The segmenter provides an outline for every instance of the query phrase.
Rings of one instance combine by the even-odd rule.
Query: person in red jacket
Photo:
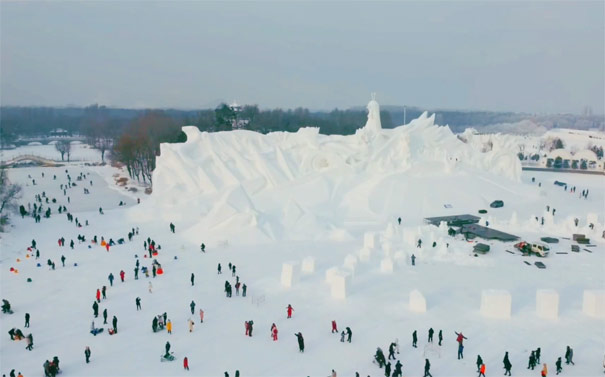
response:
[[[481,364],[478,377],[482,377],[481,376],[485,377],[485,374],[486,368],[485,364]]]
[[[293,307],[289,304],[287,308],[287,318],[291,318],[293,310]]]
[[[278,339],[278,331],[276,325],[273,323],[271,327],[271,334],[273,341],[277,341]]]
[[[120,277],[122,282],[124,282],[125,273],[122,269],[120,272]]]
[[[332,320],[332,333],[338,333],[337,324],[335,320]]]
[[[101,303],[100,302],[101,294],[99,289],[98,288],[96,292],[96,296],[97,302]]]
[[[183,365],[185,370],[189,370],[188,359],[186,356],[183,361]]]

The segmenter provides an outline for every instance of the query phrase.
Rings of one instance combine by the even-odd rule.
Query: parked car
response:
[[[490,205],[491,208],[499,208],[503,207],[504,204],[502,200],[494,200]]]
[[[549,250],[550,250],[548,246],[542,243],[537,242],[533,243],[530,243],[523,241],[514,245],[517,249],[521,251],[523,254],[528,255],[534,254],[540,257],[545,257],[549,254]]]

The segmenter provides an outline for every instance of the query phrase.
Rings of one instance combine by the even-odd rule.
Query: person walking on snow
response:
[[[122,282],[124,282],[125,273],[122,269],[120,272],[120,277]]]
[[[172,325],[171,320],[167,320],[166,325],[167,333],[170,334],[172,333]]]
[[[545,362],[543,365],[543,369],[541,371],[541,377],[547,377],[548,373],[548,370],[547,365]]]
[[[98,311],[99,307],[97,301],[94,301],[92,306],[93,310],[94,317],[97,318],[98,316]]]
[[[476,362],[477,368],[477,372],[481,371],[480,370],[480,368],[483,363],[483,361],[480,355],[478,355],[477,358]]]
[[[345,334],[346,336],[344,329],[341,333],[341,335],[340,342],[344,342],[345,340]]]
[[[190,333],[193,332],[194,326],[194,321],[191,319],[188,320],[189,331]]]
[[[466,339],[468,339],[461,333],[454,332],[457,336],[457,337],[456,341],[459,343],[458,352],[458,359],[463,359],[463,348],[464,348],[463,344],[463,340]]]
[[[91,350],[90,350],[89,346],[86,346],[84,353],[85,355],[86,363],[89,363],[91,354]]]
[[[439,342],[438,344],[440,347],[443,339],[442,330],[439,330],[438,336]]]
[[[428,342],[432,343],[433,341],[433,337],[434,331],[431,327],[428,331]]]
[[[562,370],[562,361],[560,356],[555,363],[556,367],[556,375],[558,375]]]
[[[29,313],[25,313],[25,323],[24,327],[30,327],[30,315]]]
[[[273,322],[271,329],[271,333],[273,341],[277,341],[278,339],[278,330],[275,324]]]
[[[118,320],[116,316],[114,314],[112,322],[113,326],[114,333],[117,334],[118,330],[117,331],[117,326]]]
[[[184,370],[189,370],[188,358],[186,356],[183,361],[183,364]]]
[[[485,364],[481,364],[479,371],[479,373],[478,377],[485,377],[485,374],[486,368]]]
[[[388,360],[392,360],[390,359],[396,360],[395,353],[395,343],[391,343],[389,346],[389,351]]]
[[[575,365],[573,361],[573,349],[569,346],[567,346],[565,356],[566,362],[569,366],[570,362],[572,365]]]
[[[194,273],[192,273],[190,279],[192,287],[193,285],[194,287],[194,281],[195,277]]]
[[[107,324],[107,318],[108,316],[107,309],[106,307],[103,311],[103,316],[104,320],[103,324]]]
[[[431,373],[430,372],[430,363],[428,359],[425,359],[424,376],[422,377],[432,377]]]
[[[508,351],[507,353],[506,351],[503,361],[505,371],[504,375],[507,376],[505,375],[511,376],[511,371],[512,365],[509,359]]]
[[[96,299],[99,304],[101,299],[101,294],[100,289],[97,289],[96,294]]]
[[[106,286],[103,286],[101,290],[102,298],[102,299],[106,299]]]
[[[222,271],[221,265],[222,264],[218,263],[217,272],[217,274],[222,274],[221,269]]]
[[[193,315],[195,311],[195,302],[192,300],[190,304],[191,314]]]
[[[170,229],[172,233],[175,233],[175,225],[172,223],[170,223]]]
[[[412,346],[415,348],[417,348],[417,332],[415,329],[412,335],[413,340],[412,341]]]
[[[165,349],[166,353],[165,352],[165,357],[167,357],[171,354],[169,352],[171,347],[170,343],[167,341],[165,345]]]
[[[203,323],[204,316],[204,312],[201,308],[199,311],[200,321],[200,323]]]
[[[347,342],[351,343],[352,336],[352,332],[350,328],[351,327],[346,327],[347,338]]]
[[[141,299],[142,298],[138,297],[135,299],[136,307],[137,311],[141,310]]]
[[[289,304],[287,307],[287,318],[291,318],[293,311],[294,310],[292,306]]]
[[[331,325],[332,323],[332,331],[330,332],[334,333],[338,333],[337,324],[335,320],[332,320]]]

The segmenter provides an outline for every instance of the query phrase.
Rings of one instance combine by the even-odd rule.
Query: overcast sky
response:
[[[318,110],[365,105],[374,90],[381,105],[416,105],[428,108],[506,110],[536,113],[581,112],[586,105],[602,115],[605,111],[605,2],[437,2],[371,3],[367,2],[303,3],[259,2],[231,3],[187,2],[81,1],[45,3],[1,2],[1,105],[86,105],[97,103],[110,106],[195,108],[215,106],[218,100],[235,100],[244,104],[259,104],[262,108],[303,106]]]

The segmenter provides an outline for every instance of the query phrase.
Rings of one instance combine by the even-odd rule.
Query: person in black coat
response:
[[[433,337],[434,331],[431,327],[428,332],[428,342],[433,342]]]
[[[118,320],[116,316],[113,316],[112,324],[113,324],[114,333],[118,334],[117,333],[117,326]]]
[[[304,352],[304,339],[302,333],[298,332],[300,333],[296,333],[295,336],[297,337],[299,348],[299,352]]]
[[[388,362],[387,363],[385,366],[385,377],[390,377],[391,368],[391,364],[392,363]]]
[[[506,351],[503,361],[505,371],[504,375],[507,376],[505,375],[511,376],[511,371],[512,365],[509,359],[508,351],[507,353]]]
[[[562,361],[560,356],[555,363],[556,367],[556,374],[558,375],[562,370]]]
[[[29,313],[25,313],[25,323],[24,327],[30,327],[30,315]]]
[[[347,338],[347,342],[351,343],[352,337],[352,332],[350,328],[348,327],[346,327]]]
[[[431,373],[430,372],[430,363],[428,359],[425,359],[424,376],[425,377],[432,377]]]
[[[167,357],[171,354],[169,352],[171,347],[170,343],[167,341],[165,345],[165,349],[166,353],[165,352],[165,357]]]
[[[194,287],[194,281],[195,277],[194,273],[192,273],[190,279],[192,287],[193,285]]]
[[[415,329],[412,335],[413,340],[412,345],[415,348],[417,348],[417,332]]]
[[[84,352],[85,355],[86,363],[89,363],[90,358],[91,354],[91,351],[89,347],[87,345]]]
[[[99,307],[97,302],[95,300],[92,306],[95,319],[96,318],[98,317],[98,311]]]
[[[108,314],[106,307],[103,312],[103,316],[104,320],[103,324],[107,324],[107,320]]]

